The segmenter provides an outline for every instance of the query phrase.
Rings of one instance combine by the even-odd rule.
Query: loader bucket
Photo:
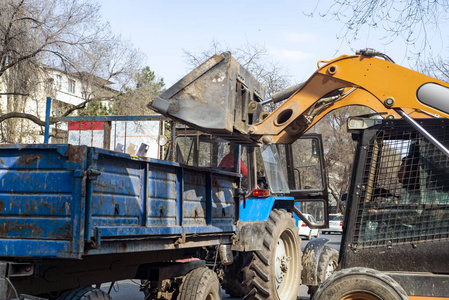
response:
[[[258,122],[262,110],[260,102],[264,99],[265,88],[256,79],[233,58],[228,51],[220,55],[215,55],[188,74],[150,103],[148,107],[166,116],[195,129],[220,137],[234,143],[254,145],[258,143],[248,136],[248,127]]]

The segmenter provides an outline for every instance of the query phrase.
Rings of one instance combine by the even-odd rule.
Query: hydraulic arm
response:
[[[272,113],[261,122],[250,127],[249,133],[264,143],[289,143],[294,141],[324,116],[331,111],[345,106],[360,105],[368,107],[386,118],[400,118],[398,110],[403,111],[412,118],[449,117],[449,84],[425,75],[400,66],[390,61],[375,57],[373,52],[364,51],[359,54],[351,56],[344,55],[331,61],[321,61],[317,64],[322,65],[294,94]]]
[[[248,71],[241,66],[227,53],[214,56],[189,74],[151,103],[149,107],[199,130],[220,136],[235,143],[250,144],[292,143],[328,113],[341,107],[358,105],[370,108],[385,118],[401,118],[404,113],[412,118],[449,117],[449,84],[425,75],[397,65],[386,56],[371,49],[359,51],[356,55],[344,55],[330,61],[318,61],[318,70],[305,82],[273,96],[274,102],[287,98],[274,112],[269,113],[262,111],[262,105],[267,102],[262,100],[263,88]]]

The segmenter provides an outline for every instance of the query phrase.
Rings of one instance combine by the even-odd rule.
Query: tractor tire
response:
[[[216,300],[221,299],[221,290],[217,275],[213,271],[206,267],[202,267],[193,270],[188,273],[185,277],[180,287],[179,291],[178,300]]]
[[[235,256],[233,264],[224,267],[224,275],[222,283],[222,287],[228,295],[232,297],[239,298],[243,298],[246,294],[245,286],[243,284],[243,273],[242,269],[248,265],[252,258],[252,252],[238,252]]]
[[[355,268],[344,269],[335,273],[319,287],[312,299],[317,300],[323,299],[330,300],[339,300],[344,299],[348,300],[352,299],[365,300],[408,300],[409,298],[401,286],[389,276],[373,269],[357,267]]]
[[[324,246],[323,250],[322,250],[318,264],[317,276],[318,278],[318,285],[322,284],[323,282],[333,274],[336,269],[338,265],[339,253],[338,251],[328,246]],[[318,288],[318,286],[309,286],[308,292],[312,297]]]
[[[258,251],[254,251],[251,262],[243,269],[244,275],[244,284],[248,292],[244,299],[288,300],[296,300],[299,293],[299,289],[301,281],[301,258],[302,254],[300,245],[301,241],[297,232],[297,228],[291,213],[281,209],[273,209],[270,214],[265,226],[265,234],[262,242],[262,249]]]
[[[90,287],[83,287],[75,289],[71,291],[59,298],[57,299],[60,300],[112,300],[111,296],[105,292],[99,289],[95,288],[88,286]]]

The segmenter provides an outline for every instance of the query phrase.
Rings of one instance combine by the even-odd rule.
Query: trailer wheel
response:
[[[217,275],[213,271],[206,267],[202,267],[193,270],[188,273],[185,277],[180,287],[179,294],[177,300],[216,300],[221,299],[221,291],[220,286]]]
[[[262,250],[253,252],[252,260],[244,270],[244,283],[248,292],[244,299],[257,299],[261,298],[269,300],[296,300],[299,292],[299,288],[301,280],[301,256],[302,254],[300,246],[301,241],[297,232],[297,228],[291,214],[284,210],[280,209],[273,209],[265,226],[265,234],[262,243]]]
[[[71,291],[67,294],[62,296],[63,297],[58,298],[58,300],[112,300],[112,299],[109,294],[99,289],[95,288],[88,286],[90,287],[83,287],[75,289]]]
[[[339,253],[338,251],[328,246],[324,246],[319,259],[318,266],[317,270],[318,284],[322,283],[333,274],[336,269],[338,265]],[[317,290],[319,286],[309,286],[308,293],[312,296]]]
[[[252,252],[238,252],[235,256],[234,261],[231,265],[224,266],[224,277],[222,283],[222,287],[229,296],[237,298],[242,298],[246,295],[245,288],[243,284],[243,273],[242,269],[248,265],[252,258]]]
[[[349,300],[353,299],[364,300],[407,300],[409,299],[402,287],[394,280],[389,276],[373,269],[356,267],[358,268],[354,268],[344,269],[335,273],[319,287],[313,298],[313,299],[342,300]]]

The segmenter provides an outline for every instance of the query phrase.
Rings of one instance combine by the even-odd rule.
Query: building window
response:
[[[68,89],[70,93],[75,93],[75,84],[76,84],[75,80],[73,80],[69,79],[68,83],[69,83]]]
[[[60,75],[55,75],[55,88],[57,89],[61,89],[62,76]]]

